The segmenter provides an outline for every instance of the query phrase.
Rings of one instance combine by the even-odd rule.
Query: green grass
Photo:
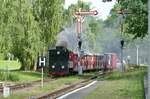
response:
[[[41,73],[39,72],[34,72],[30,71],[26,72],[22,71],[16,71],[18,72],[14,72],[18,75],[19,75],[19,82],[28,82],[37,80],[41,79]]]
[[[31,71],[27,72],[21,71],[10,71],[12,72],[8,72],[8,74],[5,72],[0,72],[0,80],[3,81],[7,79],[7,81],[13,81],[18,83],[27,82],[34,81],[35,80],[39,80],[41,77],[41,73],[37,72],[33,72]]]
[[[73,83],[86,79],[94,75],[96,72],[91,72],[89,73],[85,73],[81,76],[76,75],[63,77],[59,77],[58,80],[52,81],[47,84],[46,85],[45,83],[43,88],[39,87],[32,89],[29,91],[25,91],[17,93],[15,93],[11,94],[11,96],[7,98],[4,99],[28,99],[30,97],[38,95],[44,93],[48,92],[52,92],[53,91],[64,87]],[[23,75],[27,75],[25,76],[29,75],[28,76],[32,75],[33,77],[33,74],[31,73],[22,72],[18,72],[18,74]],[[23,80],[24,78],[27,82],[28,77],[22,77]],[[39,77],[39,75],[37,74],[34,75],[35,77]],[[3,99],[3,97],[0,97],[0,99]]]
[[[7,69],[7,66],[9,70],[15,70],[20,68],[21,64],[17,61],[12,61],[4,60],[0,60],[0,70],[1,70]]]
[[[15,82],[20,83],[25,82],[29,82],[41,79],[41,73],[40,72],[28,71],[27,72],[23,71],[8,71],[10,72],[4,71],[0,71],[0,81],[3,81],[7,79],[7,81],[11,81],[17,83]],[[79,78],[80,79],[86,79],[95,75],[97,72],[92,72],[88,73],[85,73],[81,76],[74,75],[72,76],[66,76],[69,77],[74,77],[75,76]],[[48,78],[47,77],[47,74],[45,72],[44,77]]]
[[[115,72],[109,76],[108,76],[104,78],[103,79],[99,77],[98,80],[102,82],[100,82],[101,84],[94,90],[96,91],[91,92],[87,97],[86,95],[85,99],[144,99],[144,93],[143,78],[146,73],[146,69],[139,70],[138,68],[138,70],[127,72],[123,74],[119,73],[120,72]],[[102,80],[104,81],[101,81]]]
[[[43,88],[39,87],[33,89],[29,91],[21,92],[17,93],[13,93],[10,97],[4,99],[28,99],[30,97],[41,94],[42,93],[51,92],[55,90],[59,89],[66,86],[66,85],[74,83],[81,80],[80,77],[76,76],[71,76],[69,77],[64,77],[57,79],[59,80],[52,81],[47,84],[45,84]],[[0,99],[3,99],[3,97],[0,97]]]

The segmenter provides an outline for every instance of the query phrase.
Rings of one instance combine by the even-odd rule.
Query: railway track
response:
[[[35,80],[37,81],[27,82],[29,83],[24,83],[12,85],[10,85],[6,86],[10,88],[10,90],[18,90],[24,88],[32,87],[33,85],[38,84],[42,81],[40,80]],[[52,81],[57,79],[45,79],[44,82],[47,82]],[[0,87],[0,91],[2,94],[3,90],[3,86]]]
[[[35,86],[33,85],[41,83],[41,80],[37,80],[35,81],[34,81],[26,83],[15,84],[11,85],[7,85],[7,87],[9,87],[11,91],[13,90],[17,90],[30,87]],[[58,78],[54,78],[50,79],[45,79],[44,82],[47,82],[56,80]],[[0,86],[0,93],[4,92],[3,91],[3,86]]]
[[[100,73],[83,81],[81,81],[77,83],[75,83],[71,85],[64,88],[62,88],[56,91],[42,94],[40,95],[34,96],[30,99],[55,99],[65,94],[74,90],[85,86],[92,82],[93,79],[95,79],[100,76],[103,77],[104,77],[112,73],[113,72],[103,72],[105,73]]]

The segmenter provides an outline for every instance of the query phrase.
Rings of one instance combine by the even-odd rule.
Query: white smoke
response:
[[[76,49],[77,45],[77,41],[79,41],[77,39],[76,28],[75,24],[71,26],[66,28],[58,34],[57,39],[57,43],[56,44],[57,46],[61,46],[62,45],[63,46],[67,44],[67,47],[67,48],[72,50]],[[64,44],[65,42],[66,44]]]

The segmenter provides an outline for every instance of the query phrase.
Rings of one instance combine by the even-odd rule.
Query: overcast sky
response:
[[[101,1],[103,0],[81,0],[87,2],[91,2],[92,3],[91,8],[92,8],[96,10],[99,12],[98,17],[104,20],[106,19],[109,14],[110,10],[112,9],[116,2],[116,0],[112,0],[112,2],[109,2],[105,3]],[[78,0],[65,0],[65,7],[66,9],[69,5],[77,3]]]

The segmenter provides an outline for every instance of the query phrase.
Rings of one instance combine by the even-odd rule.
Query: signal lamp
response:
[[[82,41],[79,41],[78,44],[79,49],[81,49],[82,43]]]
[[[120,42],[121,44],[122,49],[124,45],[124,40],[121,40]]]

